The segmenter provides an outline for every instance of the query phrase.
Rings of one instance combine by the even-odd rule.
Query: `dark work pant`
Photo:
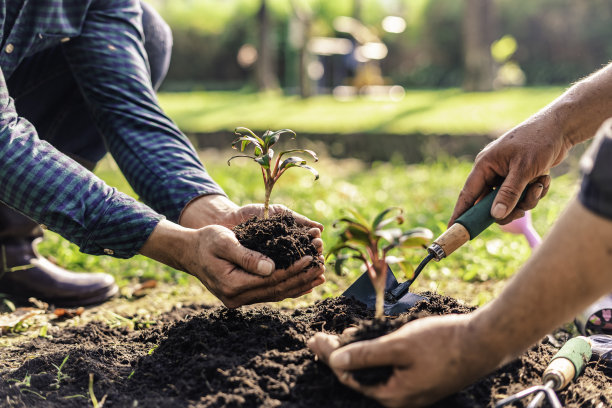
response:
[[[94,124],[91,114],[73,76],[60,46],[33,55],[22,62],[7,82],[10,96],[14,99],[18,115],[29,120],[37,130],[39,137],[91,170],[107,151],[104,141]],[[172,36],[169,27],[151,6],[141,1],[143,13],[144,44],[150,68],[152,85],[157,91],[167,72],[171,56]],[[13,239],[39,237],[43,233],[34,221],[0,203],[0,240],[7,241]]]

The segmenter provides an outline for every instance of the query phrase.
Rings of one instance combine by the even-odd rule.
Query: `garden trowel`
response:
[[[449,229],[441,235],[427,248],[428,254],[418,266],[415,271],[412,278],[400,284],[390,269],[388,270],[385,290],[384,309],[386,315],[396,315],[406,311],[422,300],[428,300],[425,297],[409,292],[409,287],[416,279],[424,268],[432,259],[439,261],[452,253],[467,242],[477,236],[495,221],[490,212],[494,200],[499,189],[494,189],[481,200],[459,217]],[[366,271],[344,292],[343,296],[354,298],[366,304],[369,309],[374,309],[376,297],[375,291]]]

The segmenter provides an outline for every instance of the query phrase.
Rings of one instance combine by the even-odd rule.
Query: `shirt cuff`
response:
[[[93,231],[80,246],[80,252],[95,255],[109,255],[114,257],[127,259],[137,254],[145,243],[157,225],[164,217],[145,205],[120,192],[116,192],[113,196],[111,201],[97,223],[93,226]]]
[[[156,193],[148,204],[155,210],[160,213],[165,215],[170,221],[177,223],[181,213],[185,206],[194,199],[200,196],[213,194],[227,196],[221,187],[210,178],[206,172],[198,172],[189,171],[171,174],[163,180]]]

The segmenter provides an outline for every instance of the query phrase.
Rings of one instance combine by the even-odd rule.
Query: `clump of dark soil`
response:
[[[315,263],[319,262],[317,249],[311,242],[312,238],[308,233],[309,228],[298,224],[290,212],[283,212],[271,216],[267,219],[253,217],[243,223],[236,226],[233,230],[239,242],[247,248],[264,254],[273,260],[277,269],[285,269],[301,258],[309,255],[313,257]]]
[[[282,310],[261,306],[229,310],[223,307],[208,308],[199,306],[183,307],[163,316],[156,327],[139,331],[107,327],[101,323],[90,323],[82,327],[72,327],[54,334],[54,338],[38,338],[16,347],[0,347],[0,391],[0,405],[11,407],[92,407],[88,389],[90,372],[94,375],[93,391],[98,401],[105,397],[105,407],[378,407],[376,403],[340,384],[326,365],[315,360],[305,343],[316,331],[339,333],[363,319],[373,317],[363,304],[344,298],[323,300],[309,307],[295,310]],[[453,396],[439,403],[436,407],[493,407],[496,400],[539,383],[542,372],[556,349],[546,342],[541,342],[515,361]],[[606,407],[612,405],[612,389],[609,375],[598,362],[588,363],[585,373],[559,395],[565,407]],[[421,302],[407,313],[408,319],[442,313],[461,313],[470,311],[454,299],[428,293],[431,302]],[[68,354],[68,359],[62,370],[63,378],[57,383],[57,368]]]
[[[340,345],[346,345],[360,341],[375,339],[398,329],[407,322],[420,318],[432,315],[437,315],[458,313],[459,314],[467,313],[475,309],[463,305],[451,298],[440,298],[434,297],[430,304],[422,303],[409,312],[393,318],[388,317],[369,319],[365,319],[358,322],[356,329],[340,335]],[[379,366],[356,370],[352,372],[353,378],[361,384],[370,386],[385,383],[391,376],[393,372],[393,366]]]

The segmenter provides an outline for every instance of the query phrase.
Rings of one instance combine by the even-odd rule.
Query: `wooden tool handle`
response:
[[[449,255],[464,244],[470,240],[470,235],[467,229],[461,224],[455,223],[446,231],[433,242],[438,245],[442,250],[444,254],[437,253],[437,251],[432,248],[436,260],[439,260]]]

